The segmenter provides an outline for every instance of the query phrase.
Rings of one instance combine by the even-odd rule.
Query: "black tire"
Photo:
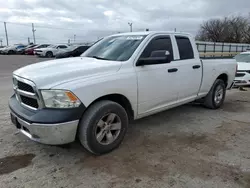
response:
[[[212,87],[206,97],[205,96],[204,106],[211,109],[216,109],[220,108],[223,104],[225,99],[226,91],[226,86],[224,81],[220,79],[217,79],[214,83]],[[222,90],[221,99],[216,102],[216,99],[215,98],[217,93],[216,93],[218,88],[221,88]]]
[[[46,54],[46,57],[51,58],[53,57],[53,53],[50,51],[49,50]]]
[[[11,50],[10,51],[9,50],[7,54],[10,55],[15,53],[13,52],[15,51]]]
[[[78,130],[78,137],[83,147],[89,152],[95,155],[99,155],[104,154],[110,152],[115,149],[120,145],[123,140],[127,130],[128,124],[128,116],[125,110],[122,106],[117,103],[110,101],[106,100],[104,101],[99,101],[90,106],[84,114],[79,125]],[[121,126],[120,131],[116,138],[112,143],[105,145],[101,144],[97,139],[97,136],[96,131],[98,127],[97,124],[101,119],[110,113],[117,115],[121,123]]]

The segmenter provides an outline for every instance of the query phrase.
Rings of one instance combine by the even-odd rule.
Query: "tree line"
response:
[[[200,28],[196,37],[196,40],[215,42],[219,42],[238,43],[250,43],[250,14],[249,17],[238,16],[234,16],[222,18],[221,19],[217,18],[218,19],[211,19],[201,24]]]

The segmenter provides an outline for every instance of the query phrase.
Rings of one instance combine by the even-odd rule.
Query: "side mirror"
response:
[[[150,65],[157,64],[161,64],[170,63],[171,61],[169,57],[170,53],[169,51],[161,50],[156,50],[158,51],[153,51],[150,56],[151,57],[143,58],[139,58],[138,62],[137,62],[136,66]]]

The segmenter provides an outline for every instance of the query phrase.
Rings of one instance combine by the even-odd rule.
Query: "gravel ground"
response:
[[[29,56],[0,56],[0,90],[1,94],[0,105],[0,188],[19,187],[31,188],[38,187],[49,187],[58,188],[75,187],[79,188],[86,187],[106,188],[125,187],[159,187],[208,188],[215,187],[250,188],[250,125],[250,102],[250,91],[242,92],[234,90],[228,92],[223,108],[215,111],[206,109],[199,105],[189,104],[136,121],[131,125],[124,141],[120,148],[109,154],[98,157],[91,156],[82,149],[78,142],[62,146],[49,146],[36,143],[19,134],[11,123],[9,118],[8,99],[12,93],[11,75],[13,70],[28,64],[45,60]]]

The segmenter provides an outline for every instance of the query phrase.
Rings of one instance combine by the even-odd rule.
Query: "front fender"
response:
[[[125,96],[129,101],[135,114],[134,114],[136,117],[137,113],[137,81],[136,74],[134,73],[126,73],[122,74],[114,73],[116,74],[108,75],[101,75],[90,78],[84,79],[80,79],[62,84],[52,88],[55,89],[64,89],[72,91],[81,101],[84,105],[88,108],[89,105],[97,99],[104,96],[112,94],[119,94]]]

